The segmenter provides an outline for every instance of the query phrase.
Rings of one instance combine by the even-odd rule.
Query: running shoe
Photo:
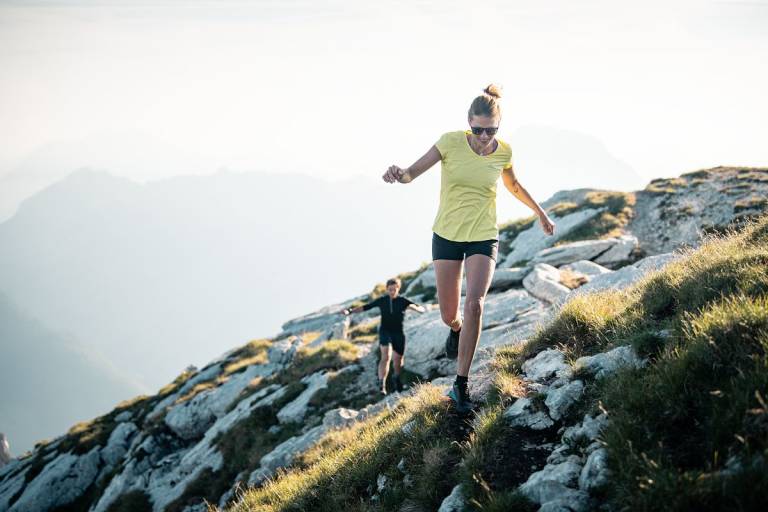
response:
[[[464,414],[472,411],[474,406],[466,389],[463,388],[454,383],[452,389],[449,391],[448,396],[452,401],[457,412]]]

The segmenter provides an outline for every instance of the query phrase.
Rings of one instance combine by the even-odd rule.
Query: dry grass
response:
[[[588,276],[584,274],[568,269],[560,269],[560,283],[569,288],[570,289],[574,289],[579,287],[586,283],[590,280]]]

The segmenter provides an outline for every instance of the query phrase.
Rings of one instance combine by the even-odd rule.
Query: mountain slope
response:
[[[19,312],[5,296],[0,295],[0,388],[5,390],[0,405],[0,430],[8,435],[13,452],[17,454],[32,449],[34,443],[66,430],[73,424],[109,410],[118,398],[126,399],[138,393],[138,388],[119,376],[106,362],[73,341],[54,332]]]
[[[255,340],[228,353],[199,370],[186,371],[156,395],[138,398],[80,426],[0,470],[0,510],[110,510],[203,511],[205,501],[236,510],[425,510],[596,509],[602,505],[654,511],[660,502],[678,510],[727,508],[749,510],[765,505],[765,421],[768,267],[768,217],[753,225],[743,218],[730,218],[747,226],[746,231],[707,241],[696,250],[643,257],[628,231],[632,202],[626,193],[578,191],[559,194],[560,201],[548,206],[560,226],[559,241],[544,237],[529,219],[506,225],[500,252],[508,258],[523,245],[539,248],[518,267],[499,267],[485,304],[482,334],[473,364],[470,391],[480,407],[476,418],[457,417],[444,395],[457,364],[443,355],[445,328],[434,300],[434,275],[428,266],[405,275],[408,296],[426,304],[428,312],[406,318],[406,392],[378,397],[375,388],[377,318],[371,314],[344,318],[338,311],[380,293],[379,289],[284,323],[277,337]]]

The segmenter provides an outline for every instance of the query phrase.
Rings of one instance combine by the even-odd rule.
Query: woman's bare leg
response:
[[[461,317],[459,312],[459,308],[461,293],[461,275],[463,262],[459,260],[434,260],[434,266],[436,275],[437,293],[442,319],[452,330],[457,331],[461,326]]]
[[[479,254],[475,254],[466,259],[467,290],[464,307],[464,324],[460,333],[457,371],[457,375],[464,377],[468,376],[471,364],[480,335],[482,323],[482,314],[484,306],[484,301],[489,288],[495,267],[495,263],[492,258]]]

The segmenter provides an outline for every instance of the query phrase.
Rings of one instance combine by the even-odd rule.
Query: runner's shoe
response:
[[[451,329],[449,331],[448,337],[446,338],[445,347],[446,356],[451,359],[456,359],[458,354],[459,340],[461,330],[460,328],[458,332]]]
[[[452,389],[449,391],[448,396],[452,401],[457,412],[464,414],[471,412],[473,409],[474,405],[470,399],[468,392],[460,386],[454,383]]]
[[[393,381],[395,386],[395,390],[398,392],[402,392],[403,390],[403,385],[398,375],[393,376]]]

